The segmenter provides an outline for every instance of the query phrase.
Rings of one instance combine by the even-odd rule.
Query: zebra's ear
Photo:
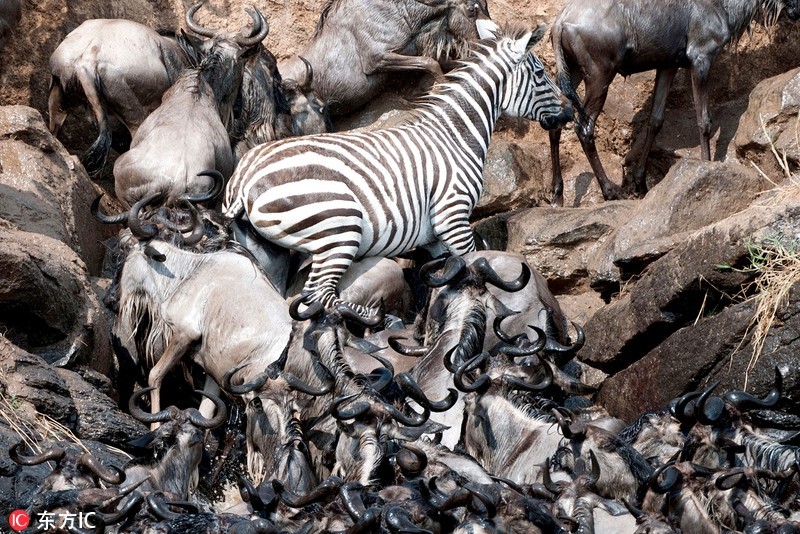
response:
[[[545,24],[540,24],[536,29],[531,32],[528,32],[515,42],[514,48],[520,55],[524,55],[529,50],[537,43],[541,40],[545,33],[547,28]]]
[[[477,19],[475,22],[478,33],[480,39],[491,39],[496,38],[499,28],[497,24],[493,21],[489,19]]]

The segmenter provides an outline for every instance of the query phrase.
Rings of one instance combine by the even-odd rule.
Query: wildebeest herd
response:
[[[101,173],[112,147],[121,152],[113,167],[115,194],[125,212],[106,214],[99,197],[89,209],[104,223],[122,225],[114,252],[117,268],[104,302],[116,313],[112,339],[119,367],[116,387],[129,414],[152,427],[130,447],[153,451],[123,467],[105,465],[92,454],[59,444],[36,453],[21,442],[8,453],[21,466],[56,462],[28,509],[34,521],[28,532],[56,530],[36,520],[41,514],[92,513],[93,527],[64,526],[68,532],[392,532],[396,533],[481,532],[800,532],[799,418],[779,411],[782,377],[776,369],[774,389],[762,399],[737,390],[714,397],[715,383],[627,424],[596,406],[573,358],[584,342],[581,326],[570,323],[542,277],[517,253],[478,249],[469,222],[483,187],[482,172],[494,125],[501,114],[537,120],[551,135],[556,163],[558,130],[572,119],[598,179],[605,180],[594,148],[593,127],[613,74],[658,68],[651,138],[660,126],[666,92],[676,68],[692,67],[705,158],[709,141],[704,88],[708,67],[721,46],[738,37],[756,16],[798,15],[797,0],[569,2],[551,32],[559,69],[556,86],[531,50],[546,29],[496,25],[482,0],[328,0],[305,51],[279,64],[262,43],[270,27],[259,9],[248,9],[253,27],[240,33],[208,28],[195,20],[201,4],[188,8],[183,31],[159,31],[125,20],[89,20],[68,35],[51,57],[50,128],[56,134],[69,111],[85,104],[96,120],[100,135],[82,159],[89,172]],[[328,114],[354,110],[380,91],[389,72],[428,71],[435,82],[399,126],[360,132],[332,132]],[[205,385],[195,398],[179,398],[180,369]],[[601,187],[607,199],[622,194],[609,182]],[[585,102],[578,101],[575,85],[586,81]],[[554,203],[560,203],[560,175],[554,175]],[[219,491],[199,494],[199,479]],[[586,30],[585,21],[601,25],[604,31]]]

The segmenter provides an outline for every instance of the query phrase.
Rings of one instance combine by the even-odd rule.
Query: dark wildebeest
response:
[[[109,115],[118,119],[133,137],[141,124],[160,104],[164,93],[177,79],[180,73],[192,64],[190,45],[182,38],[168,32],[163,35],[144,25],[124,19],[93,19],[86,21],[66,36],[50,57],[49,65],[52,76],[48,104],[49,128],[53,135],[57,135],[69,112],[80,105],[88,104],[99,130],[98,138],[81,158],[88,172],[95,173],[101,169],[108,155],[112,139]],[[260,12],[248,10],[255,25],[248,34],[236,34],[222,30],[211,30],[198,25],[193,16],[202,4],[197,2],[186,12],[186,25],[192,31],[209,39],[205,41],[193,40],[192,44],[197,45],[202,55],[220,42],[228,41],[244,48],[260,43],[268,32],[268,26]]]
[[[426,71],[438,77],[443,73],[440,63],[447,64],[451,59],[465,56],[467,41],[478,39],[474,21],[480,11],[488,15],[485,0],[327,0],[312,39],[300,53],[281,62],[278,66],[283,77],[303,84],[306,68],[300,56],[307,58],[315,72],[313,87],[321,99],[329,105],[332,114],[343,114],[355,109],[372,99],[384,86],[390,72],[405,71]]]
[[[596,149],[594,135],[595,123],[604,105],[610,84],[618,72],[624,76],[655,69],[656,77],[650,121],[641,157],[634,169],[632,179],[636,194],[642,196],[646,191],[645,171],[647,158],[655,136],[662,125],[666,98],[678,68],[691,69],[692,88],[703,160],[710,160],[709,144],[711,127],[707,107],[708,102],[707,84],[713,61],[725,45],[740,38],[753,20],[761,13],[768,24],[774,21],[783,7],[787,7],[789,19],[795,20],[799,17],[797,0],[663,0],[600,0],[593,2],[570,0],[552,25],[551,36],[556,58],[557,80],[562,91],[569,96],[576,108],[581,109],[575,89],[582,81],[586,83],[583,108],[575,122],[575,130],[606,200],[622,198],[624,190],[610,181],[604,170]],[[550,134],[553,169],[553,205],[563,205],[563,187],[558,149],[561,132],[553,129]]]

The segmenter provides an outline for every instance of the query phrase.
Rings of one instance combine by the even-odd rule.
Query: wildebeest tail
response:
[[[111,130],[104,104],[104,99],[102,93],[102,83],[99,75],[83,66],[79,66],[76,70],[76,78],[82,89],[99,129],[98,137],[82,156],[81,160],[89,175],[95,175],[101,171],[110,151],[111,141]]]
[[[552,46],[555,54],[556,68],[556,82],[559,88],[562,92],[570,101],[582,122],[585,117],[585,111],[575,88],[572,84],[569,69],[564,54],[562,44],[562,27],[557,20],[551,28],[551,32]]]

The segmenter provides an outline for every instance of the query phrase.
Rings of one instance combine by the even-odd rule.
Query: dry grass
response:
[[[0,416],[10,427],[27,445],[30,450],[38,453],[42,450],[40,443],[54,441],[62,441],[73,442],[87,452],[88,450],[75,435],[72,431],[47,415],[34,410],[32,418],[29,410],[23,408],[20,401],[14,397],[8,397],[5,393],[0,393]]]

